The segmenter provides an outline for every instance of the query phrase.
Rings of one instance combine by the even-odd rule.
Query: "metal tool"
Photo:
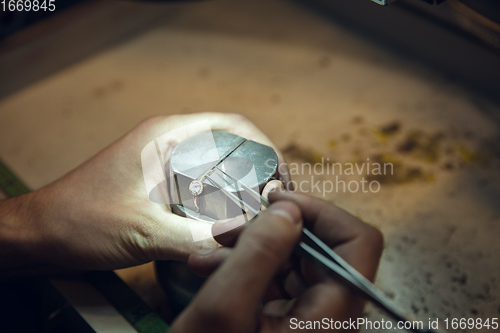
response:
[[[368,299],[382,308],[395,319],[399,321],[408,321],[412,322],[417,319],[406,312],[389,299],[383,292],[351,266],[309,230],[305,227],[302,232],[302,239],[296,247],[296,253],[303,256],[328,272],[333,273],[338,277],[346,284],[353,288]],[[235,144],[216,162],[212,164],[209,168],[193,181],[198,181],[202,179],[207,182],[214,188],[225,194],[228,198],[248,216],[254,217],[258,215],[262,208],[266,208],[271,204],[260,193],[223,169],[223,162],[227,160],[231,154],[237,151],[245,141],[240,140]],[[259,202],[258,207],[254,203],[250,204],[242,197],[242,193],[248,193],[254,202]],[[430,328],[426,329],[419,329],[417,328],[412,330],[419,333],[436,331]],[[203,188],[195,192],[199,194],[203,192]],[[203,187],[205,183],[199,183]]]
[[[355,269],[310,231],[306,228],[303,228],[302,235],[302,239],[296,247],[296,253],[304,257],[328,271],[332,272],[371,301],[384,309],[390,315],[395,319],[399,321],[407,321],[414,322],[416,318],[403,310],[392,301],[378,288]],[[206,177],[211,183],[229,196],[243,207],[245,207],[256,215],[259,214],[252,207],[246,206],[245,202],[232,193],[227,191],[208,176]],[[251,188],[245,189],[260,199],[261,202],[266,209],[271,203]],[[212,172],[216,170],[222,173],[240,186],[245,187],[238,180],[216,167]],[[436,332],[438,331],[430,329],[414,329],[413,331],[420,333],[427,332]]]
[[[207,178],[208,173],[229,191],[241,198],[256,210],[260,210],[261,204],[250,195],[241,187],[235,187],[212,172],[216,168],[221,169],[235,177],[244,185],[257,191],[261,191],[268,182],[276,177],[278,162],[277,155],[272,148],[225,131],[212,131],[199,133],[179,143],[174,149],[170,158],[165,166],[167,183],[169,191],[171,206],[174,213],[194,219],[212,223],[218,220],[233,218],[242,214],[242,208],[216,187]]]
[[[191,182],[189,186],[189,190],[194,197],[194,204],[198,213],[200,209],[197,203],[197,199],[199,195],[203,193],[203,181],[207,176],[211,172],[221,164],[234,152],[243,144],[248,140],[241,138],[234,147],[229,150],[218,160],[216,164],[199,177]]]

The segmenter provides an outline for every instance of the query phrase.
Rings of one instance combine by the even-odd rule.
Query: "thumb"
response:
[[[254,329],[256,324],[255,320],[259,306],[267,288],[283,262],[287,260],[300,237],[302,225],[300,210],[295,204],[287,201],[281,201],[272,205],[264,212],[259,215],[242,234],[235,247],[232,254],[208,280],[189,307],[179,318],[176,324],[181,327],[180,331],[187,332],[203,329],[216,332],[235,331],[241,332]]]

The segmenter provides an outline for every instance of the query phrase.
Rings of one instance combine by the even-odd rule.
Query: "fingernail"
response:
[[[211,254],[216,248],[204,248],[206,249],[201,249],[195,252],[199,256],[207,256]]]
[[[299,219],[293,217],[292,213],[291,213],[286,209],[291,207],[290,206],[289,204],[283,203],[278,202],[270,207],[267,211],[272,214],[281,216],[283,217],[290,222],[290,223],[295,224],[299,223]]]

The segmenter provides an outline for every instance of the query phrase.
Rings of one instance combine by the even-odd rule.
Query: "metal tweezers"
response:
[[[306,228],[303,228],[301,240],[296,247],[296,253],[306,258],[323,269],[336,275],[343,282],[383,309],[392,317],[397,321],[410,322],[418,321],[415,317],[408,313],[398,306],[384,293],[337,254],[332,249]],[[253,189],[246,186],[241,182],[225,172],[220,168],[218,164],[206,173],[205,178],[214,186],[221,190],[245,212],[251,212],[255,217],[260,211],[255,209],[239,197],[216,182],[209,175],[217,171],[221,173],[225,178],[230,180],[234,188],[238,190],[238,186],[251,194],[262,206],[267,208],[270,204],[270,202]],[[416,333],[443,332],[441,330],[418,328],[410,329]]]

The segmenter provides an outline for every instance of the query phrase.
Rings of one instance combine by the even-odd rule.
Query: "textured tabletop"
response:
[[[399,57],[292,2],[278,1],[224,1],[172,5],[171,14],[153,27],[130,39],[73,65],[0,100],[0,155],[32,188],[38,188],[61,176],[122,135],[145,117],[156,114],[172,114],[212,111],[242,113],[263,130],[298,168],[294,180],[304,183],[302,190],[323,197],[323,188],[314,186],[315,182],[360,182],[362,178],[380,183],[380,190],[352,193],[347,189],[324,194],[326,198],[381,229],[385,235],[386,245],[376,283],[399,303],[423,319],[439,317],[498,317],[500,310],[500,264],[500,197],[498,124],[489,116],[500,108],[470,93],[462,87],[417,63]],[[120,272],[152,305],[162,303],[149,265]],[[395,167],[392,175],[367,175],[366,170],[350,175],[345,166],[354,163],[390,163]],[[305,163],[315,164],[321,161],[331,171],[332,163],[342,163],[343,174],[314,174],[300,168]],[[380,318],[380,312],[370,306],[366,310],[369,318]]]

